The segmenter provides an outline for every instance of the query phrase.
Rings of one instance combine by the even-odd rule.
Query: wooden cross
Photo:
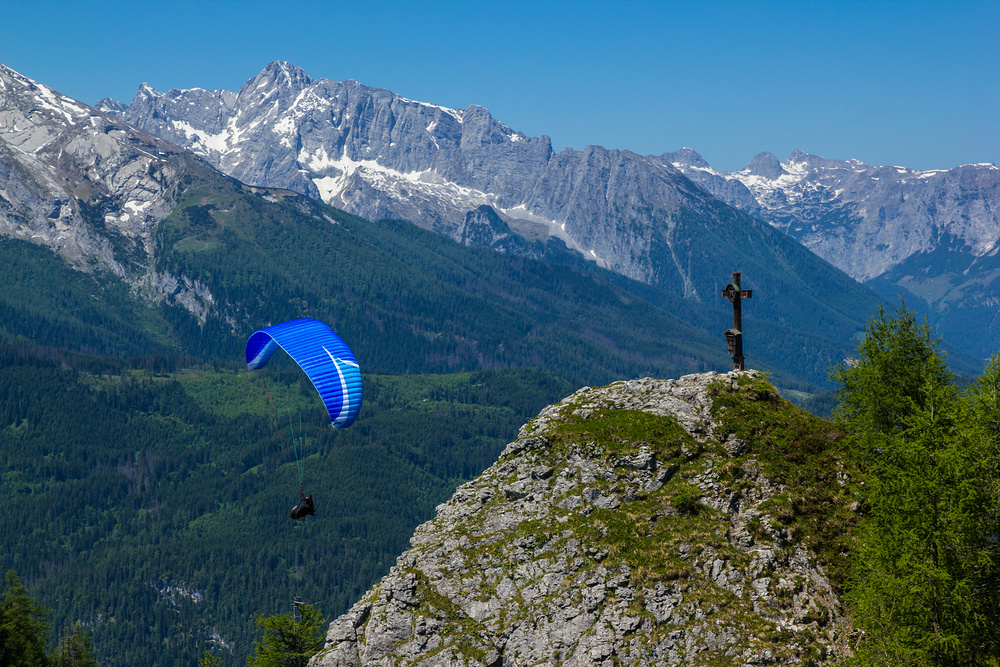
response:
[[[744,362],[742,336],[741,303],[741,298],[752,298],[752,290],[740,290],[740,272],[732,272],[732,282],[722,292],[722,296],[728,298],[733,305],[733,313],[734,321],[733,328],[725,331],[728,351],[733,355],[733,370],[744,370]]]

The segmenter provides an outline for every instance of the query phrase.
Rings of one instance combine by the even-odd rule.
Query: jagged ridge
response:
[[[789,359],[810,367],[802,373],[823,384],[827,367],[851,353],[849,342],[879,305],[877,296],[767,224],[736,211],[694,184],[666,159],[596,146],[553,153],[548,137],[527,137],[493,118],[486,109],[474,105],[460,110],[414,101],[356,82],[313,79],[289,63],[275,62],[238,91],[173,90],[162,94],[143,84],[130,106],[105,101],[100,106],[145,129],[194,150],[227,174],[252,185],[293,189],[370,219],[401,218],[467,243],[539,257],[538,243],[553,241],[614,272],[661,289],[669,302],[661,304],[692,322],[701,322],[716,335],[718,319],[725,307],[718,295],[732,270],[741,270],[747,282],[768,304],[746,310],[747,323],[759,317],[769,335],[757,341],[760,357],[779,366]]]

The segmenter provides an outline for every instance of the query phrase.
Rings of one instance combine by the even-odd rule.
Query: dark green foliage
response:
[[[319,611],[308,605],[296,605],[294,613],[257,617],[257,623],[263,632],[263,639],[255,643],[255,650],[248,663],[250,667],[306,667],[310,658],[323,649],[326,626],[326,622]]]
[[[198,667],[225,667],[225,660],[216,653],[206,650],[201,658],[198,662]]]
[[[974,478],[984,483],[983,491],[988,499],[986,509],[973,517],[975,523],[970,528],[978,533],[977,545],[981,555],[978,561],[970,564],[970,577],[974,589],[973,596],[980,601],[983,615],[981,631],[984,643],[1000,646],[1000,587],[996,584],[1000,577],[1000,353],[991,357],[983,373],[964,395],[964,422],[969,428],[972,441]]]
[[[679,511],[686,514],[696,514],[700,506],[701,492],[697,486],[690,484],[683,484],[678,486],[670,498],[671,504]]]
[[[89,632],[78,622],[73,624],[68,634],[60,640],[59,644],[50,657],[49,663],[51,667],[99,667],[94,657]]]
[[[234,356],[245,335],[268,323],[306,316],[326,321],[351,344],[365,369],[389,372],[444,372],[541,365],[579,383],[698,367],[714,355],[706,338],[667,313],[609,284],[583,265],[556,265],[460,245],[400,220],[370,223],[306,198],[284,193],[278,203],[221,189],[194,194],[157,229],[158,269],[194,279],[212,291],[217,305],[213,315],[247,324],[235,339],[222,328],[208,337],[203,327],[179,313],[171,322],[180,335],[197,344],[202,355]]]
[[[0,503],[18,510],[0,515],[0,550],[5,565],[22,573],[33,594],[51,608],[56,629],[83,621],[92,634],[94,653],[103,665],[195,665],[210,645],[229,664],[243,664],[252,647],[253,615],[280,612],[295,595],[340,615],[391,566],[413,532],[459,484],[479,474],[540,408],[571,392],[570,384],[543,371],[530,369],[486,371],[444,376],[365,376],[365,404],[354,426],[334,432],[318,397],[299,369],[278,367],[252,381],[246,372],[187,365],[179,358],[104,359],[37,348],[0,346]],[[298,499],[298,478],[291,445],[295,442],[307,490],[316,499],[317,515],[294,523],[287,511]],[[265,379],[280,411],[271,415],[260,382]]]
[[[0,258],[6,269],[0,277],[0,340],[121,356],[168,354],[239,360],[247,335],[267,324],[305,316],[325,320],[351,344],[366,371],[433,373],[539,366],[570,378],[575,385],[646,375],[672,376],[717,366],[725,357],[707,336],[608,280],[608,274],[583,261],[558,265],[463,246],[399,220],[374,224],[296,195],[276,204],[221,184],[217,190],[196,191],[157,229],[157,269],[186,277],[174,293],[196,283],[215,297],[202,322],[169,295],[161,304],[145,304],[115,276],[96,276],[72,270],[54,253],[23,241],[0,239]]]
[[[122,282],[113,276],[99,276],[74,270],[48,249],[23,241],[0,237],[0,320],[0,341],[69,349],[79,352],[126,356],[180,351],[179,341],[169,333],[169,328],[157,311],[137,302]]]
[[[14,571],[7,571],[7,589],[0,600],[0,665],[7,667],[100,667],[94,658],[88,631],[79,623],[75,622],[50,655],[46,656],[45,646],[49,628],[48,619],[49,611],[33,599]]]
[[[906,421],[915,411],[923,408],[926,400],[925,383],[930,382],[932,387],[950,384],[952,375],[931,337],[929,326],[917,324],[915,314],[902,303],[893,315],[887,314],[882,307],[868,325],[865,336],[858,346],[855,358],[837,365],[830,374],[838,386],[838,407],[835,413],[838,420],[851,428],[853,445],[859,458],[866,461],[879,446],[882,436],[902,432]]]
[[[45,648],[46,636],[48,632],[47,610],[29,596],[27,590],[13,571],[8,571],[6,575],[7,587],[0,601],[0,665],[7,667],[44,667],[48,664]]]
[[[991,398],[997,370],[992,366],[964,399],[951,384],[951,375],[925,325],[918,325],[902,303],[893,317],[881,312],[872,320],[854,361],[836,368],[833,375],[840,383],[838,416],[848,430],[851,458],[860,472],[860,497],[865,508],[849,599],[865,635],[855,660],[862,665],[989,665],[1000,659],[996,621],[998,548],[996,450],[990,443]]]
[[[202,358],[237,359],[247,334],[267,324],[305,315],[324,320],[350,342],[366,369],[387,372],[455,372],[481,369],[541,366],[580,385],[641,376],[671,377],[730,365],[719,332],[731,318],[726,300],[713,298],[726,279],[704,246],[725,229],[761,226],[726,209],[710,213],[725,227],[699,237],[700,219],[684,220],[694,237],[684,242],[697,249],[688,268],[700,298],[684,298],[667,266],[660,286],[644,285],[566,253],[550,253],[545,262],[463,245],[400,220],[371,223],[302,196],[276,190],[251,189],[188,165],[174,212],[155,229],[155,275],[179,277],[177,287],[144,285],[141,296],[165,299],[151,306],[113,276],[92,277],[69,269],[57,255],[22,241],[3,241],[0,257],[11,268],[0,280],[0,339],[125,356],[155,353],[189,354]],[[744,310],[750,364],[774,371],[782,386],[811,391],[826,383],[825,367],[846,353],[846,339],[859,328],[857,303],[868,309],[873,296],[845,276],[806,290],[808,305],[786,297],[809,274],[808,252],[778,237],[778,248],[755,247],[753,237],[733,239],[726,252],[753,256],[744,273],[759,297]],[[201,319],[180,305],[181,291],[213,295]],[[134,248],[120,258],[141,276],[148,258],[131,258]],[[772,251],[782,259],[774,266]]]

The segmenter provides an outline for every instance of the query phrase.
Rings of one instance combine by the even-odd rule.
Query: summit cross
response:
[[[722,296],[728,298],[733,305],[733,328],[724,332],[727,342],[728,352],[733,355],[733,370],[744,370],[744,363],[742,333],[741,302],[742,298],[752,298],[752,290],[741,290],[740,285],[741,272],[732,272],[732,281],[722,292]]]

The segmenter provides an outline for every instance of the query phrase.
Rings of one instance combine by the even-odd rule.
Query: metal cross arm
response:
[[[737,289],[734,285],[730,284],[722,292],[722,296],[727,297],[732,303],[738,298],[752,298],[752,290],[743,290]]]

